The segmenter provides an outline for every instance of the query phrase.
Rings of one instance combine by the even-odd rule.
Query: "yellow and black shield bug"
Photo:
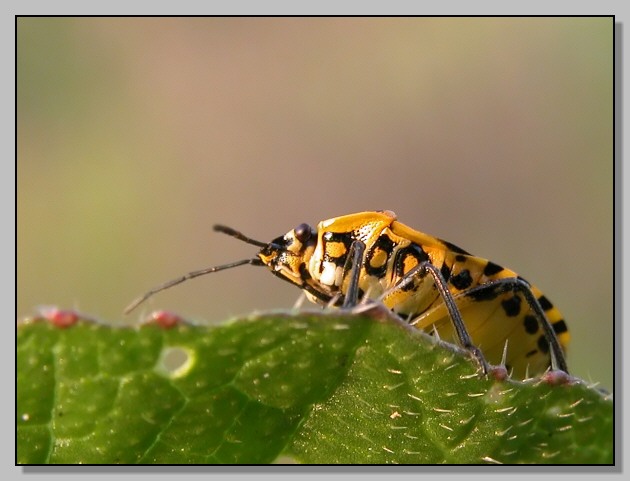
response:
[[[415,230],[397,221],[392,211],[369,211],[337,217],[320,222],[316,228],[302,223],[284,235],[266,243],[254,240],[229,227],[216,225],[214,229],[261,248],[256,257],[192,272],[152,289],[132,303],[125,312],[130,311],[153,294],[195,277],[245,264],[267,266],[273,274],[298,286],[314,302],[350,308],[369,299],[380,301],[389,309],[420,329],[437,332],[442,340],[456,341],[475,356],[486,373],[490,369],[486,359],[493,364],[502,363],[518,377],[537,374],[549,368],[568,372],[564,352],[569,341],[569,334],[563,316],[540,291],[513,271],[471,254],[451,243]]]

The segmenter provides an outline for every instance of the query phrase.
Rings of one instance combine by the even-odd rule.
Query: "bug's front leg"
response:
[[[344,308],[350,308],[356,306],[359,300],[359,286],[360,274],[363,262],[363,257],[366,247],[365,243],[358,240],[354,240],[351,245],[344,265],[343,272],[344,272],[343,279],[345,280],[346,276],[350,279],[342,306]],[[342,280],[342,287],[344,283]]]

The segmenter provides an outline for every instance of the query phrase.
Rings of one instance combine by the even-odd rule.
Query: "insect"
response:
[[[397,221],[397,217],[392,211],[369,211],[337,217],[320,222],[316,229],[307,224],[302,224],[268,243],[258,241],[224,225],[215,225],[214,229],[260,248],[256,257],[192,272],[154,288],[133,302],[124,312],[130,311],[156,293],[192,278],[246,264],[268,267],[273,274],[298,286],[312,302],[350,308],[367,299],[376,300],[417,328],[438,333],[441,339],[458,343],[473,354],[487,373],[490,363],[497,364],[504,360],[512,375],[520,378],[540,373],[549,368],[568,372],[564,352],[569,341],[569,334],[561,313],[537,288],[511,270],[471,254],[451,243],[415,230]]]

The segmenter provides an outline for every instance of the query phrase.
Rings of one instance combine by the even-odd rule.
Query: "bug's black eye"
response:
[[[298,225],[294,230],[295,236],[300,242],[304,244],[310,239],[313,234],[313,230],[311,226],[305,223]]]

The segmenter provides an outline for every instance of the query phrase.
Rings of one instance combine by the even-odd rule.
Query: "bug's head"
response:
[[[307,273],[308,262],[314,251],[317,243],[317,231],[310,225],[304,223],[299,225],[284,235],[273,240],[259,251],[258,256],[261,262],[265,265],[275,274],[297,285],[302,285]]]

